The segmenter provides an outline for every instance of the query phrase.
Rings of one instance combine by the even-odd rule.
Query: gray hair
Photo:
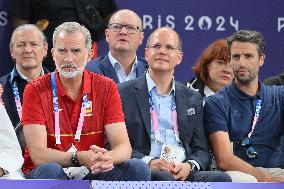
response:
[[[53,46],[55,46],[56,40],[60,32],[73,33],[77,31],[80,31],[84,36],[86,40],[85,43],[87,49],[91,49],[92,45],[92,42],[91,35],[88,29],[84,26],[79,24],[80,23],[74,22],[65,22],[55,28],[55,30],[53,34]]]
[[[264,39],[263,34],[257,31],[245,30],[241,30],[236,32],[233,35],[227,38],[227,42],[230,49],[231,49],[231,46],[234,41],[245,42],[253,43],[257,45],[256,46],[258,51],[259,56],[264,55],[265,47],[265,43]]]
[[[176,34],[178,38],[178,44],[177,48],[181,51],[183,51],[182,46],[182,41],[180,36],[176,31],[169,27],[161,27],[163,28],[159,28],[153,31],[148,38],[146,44],[146,48],[149,48],[150,46],[150,44],[152,40],[152,38],[155,32],[161,29],[169,29],[173,31],[175,34],[176,32]]]
[[[26,30],[30,30],[37,31],[40,35],[43,41],[43,43],[47,43],[47,40],[45,35],[36,25],[32,24],[25,24],[18,26],[13,32],[11,38],[10,43],[9,45],[11,49],[13,46],[14,41],[16,33],[22,31]]]

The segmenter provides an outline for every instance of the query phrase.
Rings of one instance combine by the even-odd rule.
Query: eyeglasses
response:
[[[246,151],[246,153],[249,159],[253,159],[258,157],[258,155],[254,148],[253,147],[250,142],[250,140],[247,136],[246,138],[242,138],[237,141],[237,143],[241,145],[242,146],[247,148]]]
[[[164,48],[164,49],[166,53],[171,53],[175,51],[175,50],[179,50],[180,51],[179,47],[175,47],[171,45],[166,45]],[[148,46],[148,48],[152,48],[154,51],[158,51],[162,49],[162,45],[158,44],[153,44],[155,45]]]
[[[132,34],[134,34],[138,32],[139,31],[141,31],[140,27],[134,25],[124,24],[126,25],[117,23],[111,23],[113,24],[109,24],[108,28],[115,32],[119,32],[124,28],[126,29],[127,33]]]

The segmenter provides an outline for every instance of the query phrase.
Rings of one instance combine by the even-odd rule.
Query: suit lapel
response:
[[[150,105],[148,99],[149,97],[147,91],[148,91],[146,82],[145,73],[143,76],[139,78],[139,82],[136,84],[135,89],[135,96],[138,106],[138,108],[141,114],[142,118],[143,121],[147,131],[150,140],[151,134],[151,124],[150,109]]]
[[[182,139],[186,131],[186,129],[190,129],[186,126],[190,123],[187,123],[187,101],[186,97],[184,93],[184,89],[181,88],[176,81],[175,87],[176,91],[175,92],[176,105],[177,111],[177,119],[179,131],[181,139]]]
[[[116,82],[114,83],[119,83],[119,80],[113,67],[107,55],[103,58],[103,68],[105,76],[106,76],[113,79]]]

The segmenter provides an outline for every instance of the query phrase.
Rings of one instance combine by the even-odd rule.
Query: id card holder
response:
[[[182,146],[174,145],[163,144],[160,156],[160,158],[163,158],[170,162],[178,163],[182,163],[185,159],[186,157],[184,148]]]
[[[230,144],[230,146],[232,154],[234,154],[234,142],[231,141]]]
[[[86,166],[83,166],[79,167],[73,167],[63,168],[63,170],[66,174],[71,180],[82,180],[89,172],[89,171]],[[77,151],[76,147],[72,144],[70,148],[69,148],[67,152],[75,152]]]

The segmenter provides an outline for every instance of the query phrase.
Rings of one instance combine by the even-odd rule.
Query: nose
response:
[[[127,34],[127,31],[126,26],[122,26],[122,27],[119,33],[122,34]]]
[[[71,51],[68,51],[65,56],[64,59],[65,62],[72,62],[73,60],[73,55]]]
[[[24,50],[25,53],[31,53],[32,51],[32,46],[30,44],[26,44]]]

